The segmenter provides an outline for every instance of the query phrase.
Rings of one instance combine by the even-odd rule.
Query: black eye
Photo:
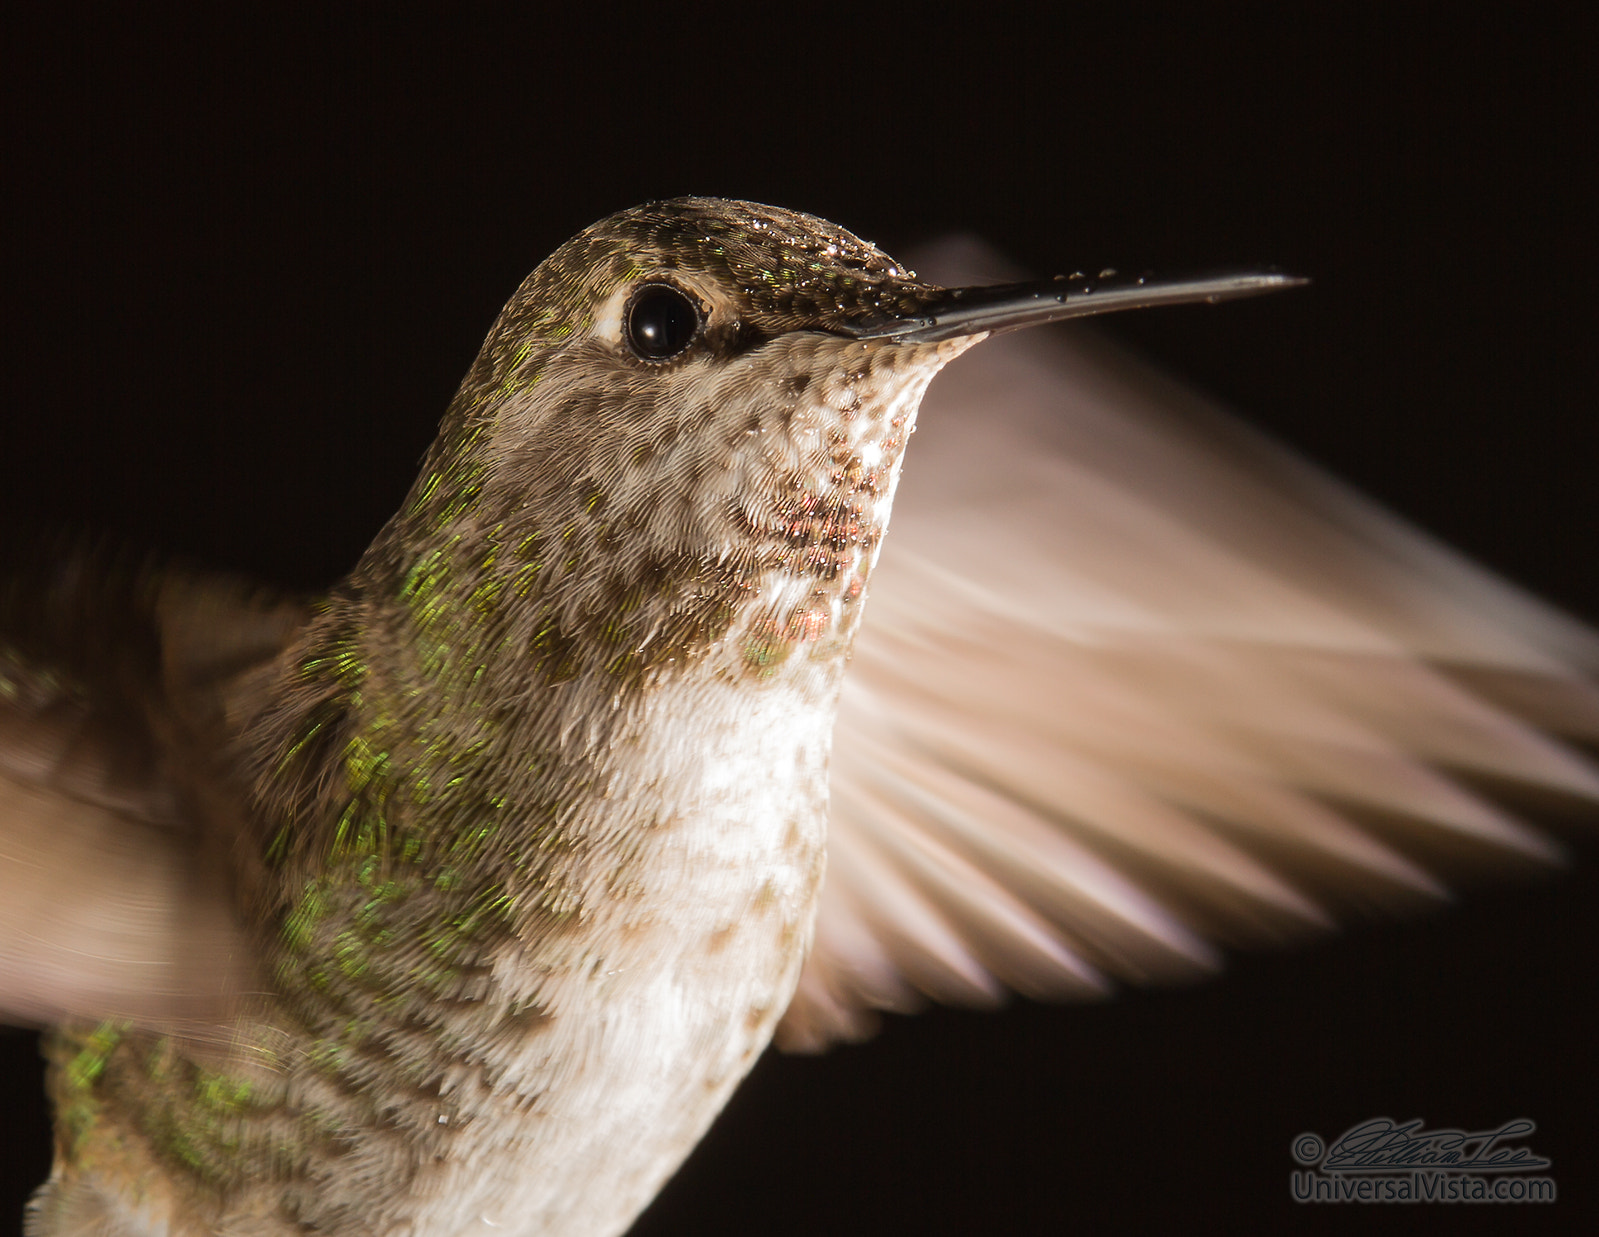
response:
[[[627,342],[640,357],[653,361],[671,359],[686,350],[698,334],[701,323],[698,309],[688,296],[669,284],[646,285],[634,295],[626,311],[625,330]]]

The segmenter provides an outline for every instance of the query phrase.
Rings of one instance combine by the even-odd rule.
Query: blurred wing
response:
[[[1599,737],[1599,635],[1472,564],[1198,398],[1084,337],[1026,333],[989,340],[949,368],[926,398],[844,693],[834,745],[828,872],[811,955],[777,1041],[799,1051],[871,1033],[877,1010],[913,1010],[925,1000],[993,1004],[1010,988],[1039,997],[1094,997],[1113,979],[1148,981],[1213,968],[1215,945],[1278,939],[1330,924],[1333,907],[1445,896],[1433,871],[1470,862],[1558,858],[1556,847],[1450,776],[1462,772],[1599,800],[1599,778],[1587,762],[1544,731]]]
[[[207,815],[204,795],[180,788],[170,736],[178,727],[220,726],[229,693],[249,667],[272,655],[301,618],[299,607],[261,604],[233,585],[173,578],[143,586],[114,568],[100,577],[86,563],[67,562],[42,581],[12,582],[0,607],[0,907],[0,1020],[37,1024],[112,1018],[200,1035],[226,1019],[231,1002],[250,985],[248,955],[231,911],[226,852],[230,839]]]

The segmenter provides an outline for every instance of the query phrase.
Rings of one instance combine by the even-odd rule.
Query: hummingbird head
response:
[[[409,548],[455,542],[474,560],[454,570],[484,571],[503,581],[502,594],[534,596],[548,675],[563,680],[588,662],[624,673],[695,655],[734,636],[733,663],[764,676],[798,647],[835,654],[846,645],[886,521],[899,464],[921,395],[937,370],[979,336],[910,343],[861,335],[865,325],[910,315],[939,293],[871,245],[823,220],[776,208],[712,199],[679,199],[615,214],[571,239],[535,270],[501,313],[453,404],[404,513]]]
[[[593,669],[626,676],[719,648],[739,671],[766,677],[802,649],[817,663],[838,662],[854,632],[866,581],[886,526],[902,454],[926,385],[943,365],[992,331],[1122,306],[1102,291],[1090,310],[1083,289],[1063,283],[952,290],[925,283],[872,245],[820,218],[746,202],[688,198],[650,204],[603,219],[565,244],[531,274],[501,313],[454,401],[409,501],[368,560],[387,563],[390,583],[418,609],[495,617],[519,608],[544,678],[559,681]],[[450,578],[471,581],[472,606],[437,607],[434,594]],[[1236,289],[1186,286],[1185,299],[1214,298]],[[1161,289],[1139,285],[1134,303],[1157,303]]]

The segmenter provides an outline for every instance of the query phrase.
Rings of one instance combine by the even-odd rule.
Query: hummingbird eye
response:
[[[649,361],[668,360],[684,352],[699,334],[701,326],[701,314],[695,303],[682,291],[668,284],[650,284],[639,289],[630,300],[625,316],[625,332],[628,344],[638,356]]]

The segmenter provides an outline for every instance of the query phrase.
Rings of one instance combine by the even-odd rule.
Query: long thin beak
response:
[[[1304,278],[1273,272],[1245,272],[1187,279],[1159,280],[1148,277],[1117,279],[1112,273],[1103,278],[1059,277],[1050,281],[945,289],[925,301],[917,313],[894,317],[872,316],[848,325],[840,332],[859,339],[888,339],[910,343],[929,343],[982,333],[993,333],[1114,311],[1199,302],[1211,303],[1279,291],[1309,283]]]

